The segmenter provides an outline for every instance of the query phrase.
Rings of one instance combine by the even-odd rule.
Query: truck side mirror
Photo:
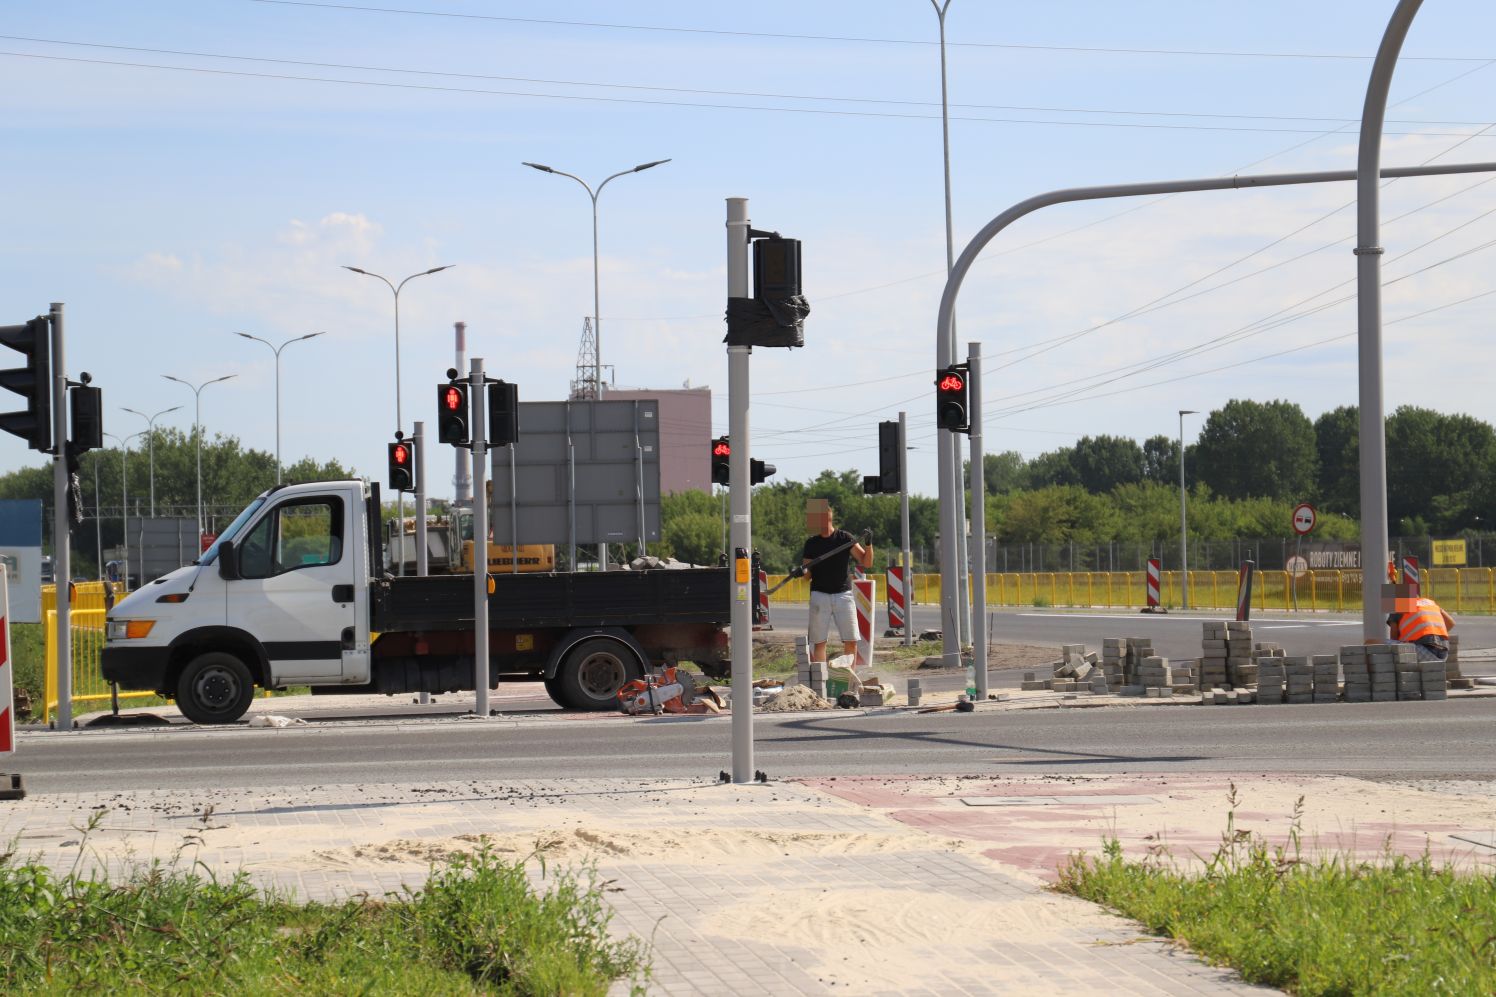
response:
[[[220,542],[218,560],[220,577],[226,580],[235,580],[241,577],[239,569],[237,551],[232,540],[225,540]]]

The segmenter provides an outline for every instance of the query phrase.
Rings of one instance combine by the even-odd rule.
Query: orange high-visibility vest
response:
[[[1415,612],[1402,614],[1399,619],[1398,628],[1398,640],[1412,643],[1429,636],[1448,637],[1448,631],[1444,624],[1442,611],[1435,601],[1425,598],[1419,598],[1416,603],[1417,608]]]

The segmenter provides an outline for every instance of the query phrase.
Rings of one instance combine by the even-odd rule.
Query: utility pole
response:
[[[490,682],[487,571],[488,551],[488,507],[486,499],[486,452],[485,385],[484,362],[482,358],[472,358],[469,385],[473,466],[473,543],[474,643],[475,713],[482,718],[490,716],[489,687]]]
[[[910,540],[910,520],[907,448],[907,426],[906,413],[900,410],[898,421],[898,448],[900,464],[900,499],[902,586],[904,600],[904,645],[909,648],[913,643],[914,624],[913,619],[912,581],[913,569]]]
[[[970,541],[974,582],[971,614],[974,682],[971,687],[975,699],[985,701],[988,693],[986,613],[986,558],[984,497],[985,487],[983,442],[982,438],[981,343],[974,340],[968,344],[968,366],[970,437],[970,463],[969,474],[971,498],[970,520],[972,533]]]
[[[754,772],[753,714],[752,685],[753,680],[750,557],[752,551],[750,465],[750,346],[729,345],[729,438],[731,442],[729,485],[730,516],[729,583],[731,588],[730,623],[732,689],[731,730],[733,784],[751,783]],[[750,297],[749,230],[748,203],[746,198],[727,198],[727,290],[729,299]]]
[[[1183,416],[1191,414],[1199,414],[1193,410],[1179,410],[1179,454],[1180,476],[1181,528],[1180,544],[1181,558],[1180,562],[1181,578],[1181,609],[1187,610],[1189,606],[1189,589],[1187,547],[1187,496],[1185,480],[1185,454],[1183,424]]]

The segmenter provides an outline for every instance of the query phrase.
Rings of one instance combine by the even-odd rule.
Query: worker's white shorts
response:
[[[831,623],[833,618],[843,642],[852,642],[858,639],[853,592],[849,591],[838,593],[825,593],[812,590],[810,594],[808,641],[813,645],[827,641]]]

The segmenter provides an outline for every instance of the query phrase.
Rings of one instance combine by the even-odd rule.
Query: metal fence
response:
[[[100,703],[112,701],[113,691],[101,673],[101,653],[104,645],[106,616],[104,582],[79,582],[72,586],[70,622],[72,673],[72,702],[77,703]],[[45,650],[42,716],[49,721],[58,705],[58,672],[59,660],[57,642],[56,585],[42,586],[41,594]],[[154,691],[119,690],[120,699],[154,697]],[[124,598],[124,587],[116,584],[115,599]]]

